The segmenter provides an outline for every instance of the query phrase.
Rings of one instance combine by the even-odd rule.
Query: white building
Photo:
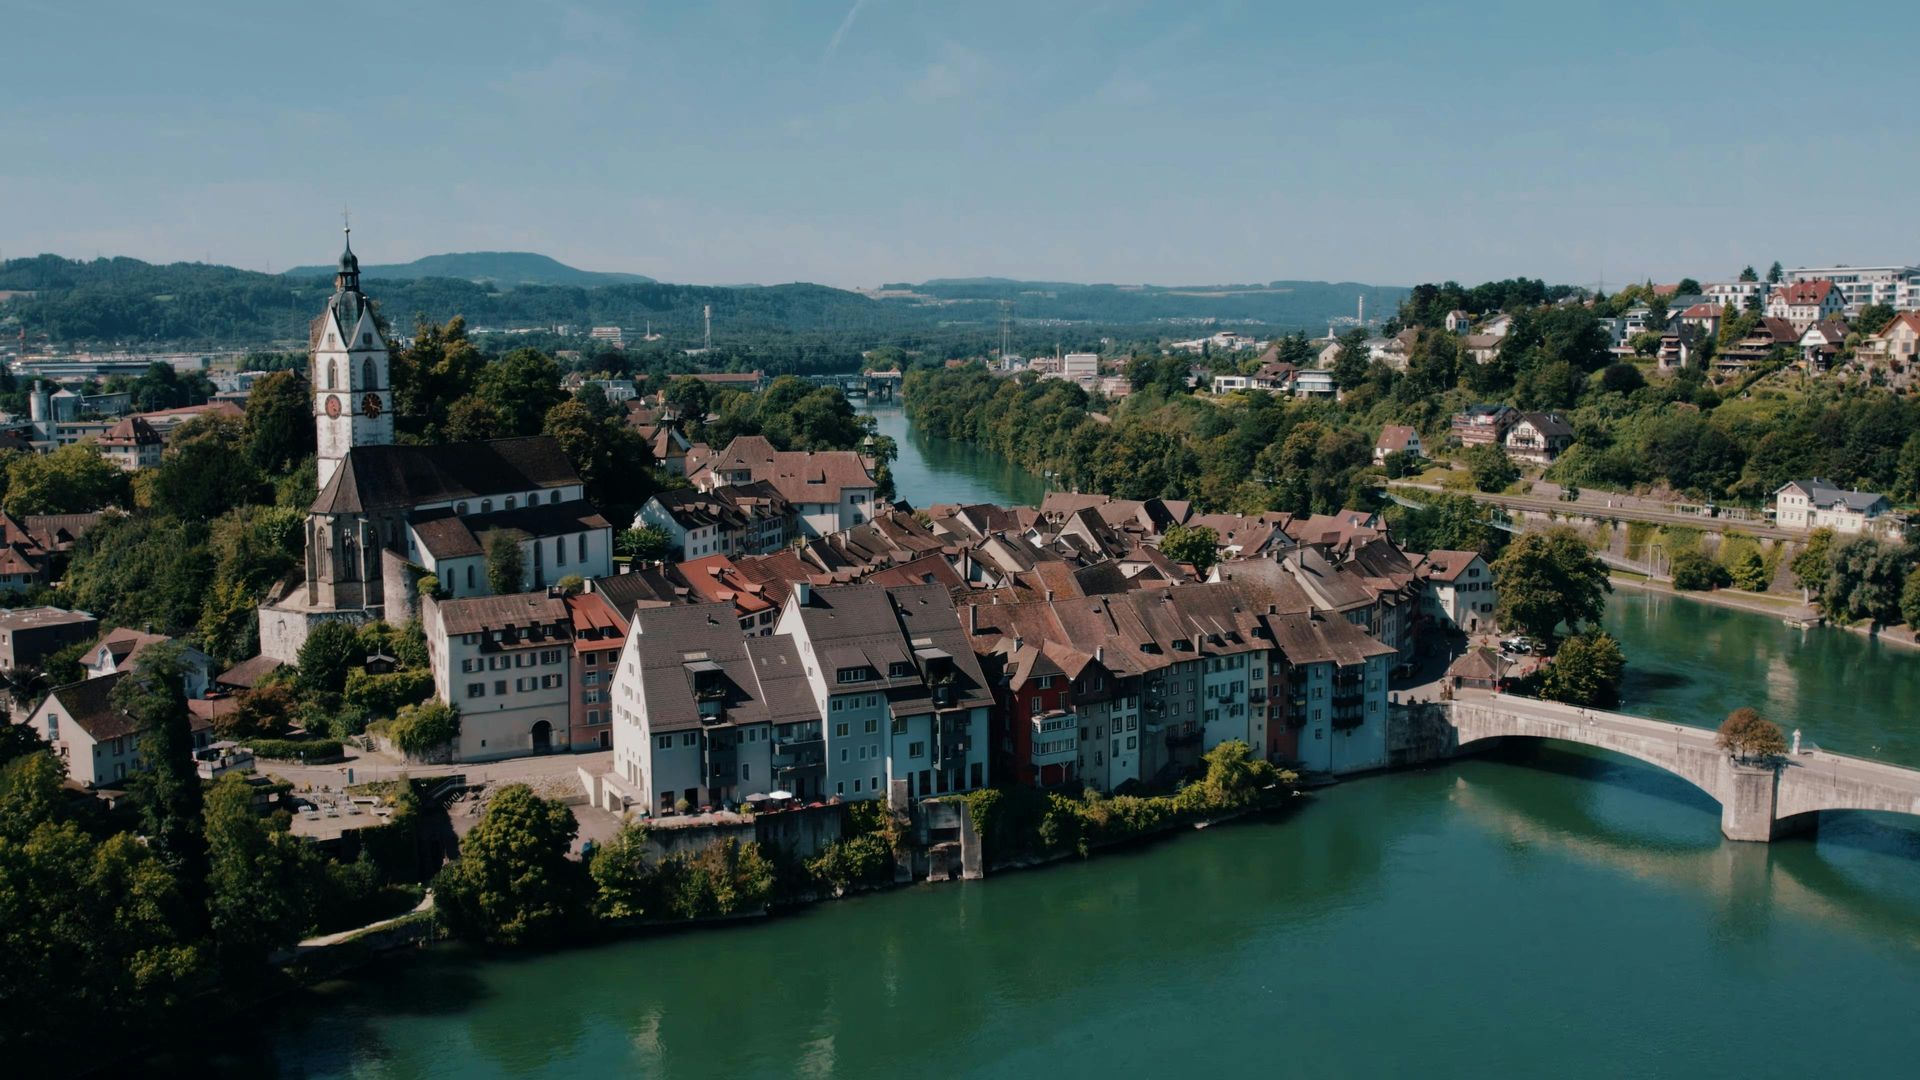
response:
[[[1837,267],[1804,267],[1783,271],[1783,282],[1789,284],[1828,281],[1842,294],[1844,310],[1848,313],[1857,313],[1862,307],[1878,304],[1899,308],[1920,306],[1920,266]]]
[[[133,670],[143,653],[154,646],[174,641],[169,636],[144,632],[122,627],[108,630],[82,658],[82,666],[91,680]],[[213,660],[193,645],[181,643],[181,654],[184,670],[184,690],[187,698],[202,698],[208,693],[213,672]]]
[[[1471,634],[1492,630],[1497,599],[1493,575],[1487,563],[1477,552],[1438,550],[1425,555],[1430,572],[1422,599],[1423,613],[1432,621],[1449,630]]]
[[[1810,280],[1782,284],[1773,291],[1768,300],[1765,312],[1767,316],[1785,319],[1792,323],[1797,332],[1804,332],[1809,326],[1842,315],[1847,306],[1844,294],[1831,282],[1826,280]]]
[[[1903,534],[1905,529],[1887,516],[1892,508],[1885,496],[1875,493],[1843,489],[1818,478],[1788,482],[1776,491],[1774,498],[1775,520],[1778,527],[1809,530],[1828,528],[1839,534],[1860,534],[1864,533]]]
[[[460,732],[452,753],[456,761],[482,761],[569,748],[572,744],[570,677],[573,662],[572,619],[564,598],[556,589],[526,593],[423,602],[423,624],[437,698],[460,711]]]
[[[908,799],[975,789],[988,784],[988,716],[993,698],[945,588],[937,585],[897,587],[859,585],[818,588],[796,583],[776,626],[776,636],[791,636],[825,728],[824,795],[849,799],[874,798],[896,791]]]
[[[28,716],[26,723],[47,742],[65,765],[70,780],[89,787],[118,786],[146,766],[138,749],[140,731],[131,716],[111,704],[111,693],[122,677],[118,673],[57,688]],[[202,749],[211,742],[211,723],[196,717],[190,721],[193,749]]]

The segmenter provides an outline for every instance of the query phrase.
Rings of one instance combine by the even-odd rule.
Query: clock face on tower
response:
[[[364,396],[362,404],[362,412],[364,416],[370,419],[378,418],[382,411],[382,405],[379,396],[374,393],[369,393]]]
[[[330,418],[336,418],[342,413],[342,406],[338,395],[329,395],[325,400],[324,407],[326,414]]]

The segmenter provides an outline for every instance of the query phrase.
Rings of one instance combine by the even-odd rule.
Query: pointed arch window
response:
[[[363,361],[362,378],[362,389],[373,389],[377,386],[374,360],[368,358]]]
[[[338,387],[338,382],[337,361],[329,359],[327,369],[327,375],[325,387],[329,389],[334,389]]]

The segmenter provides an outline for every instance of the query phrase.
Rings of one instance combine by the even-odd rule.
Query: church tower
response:
[[[346,245],[338,263],[334,292],[325,310],[310,326],[310,378],[318,443],[318,486],[322,492],[354,446],[384,445],[394,443],[389,353],[375,322],[371,302],[361,290],[358,257],[351,251],[349,226]]]

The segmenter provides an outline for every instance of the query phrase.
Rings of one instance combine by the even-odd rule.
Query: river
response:
[[[547,955],[503,959],[451,948],[310,993],[284,1011],[266,1052],[286,1075],[474,1078],[502,1076],[1030,1076],[1321,1074],[1503,1075],[1904,1074],[1920,1051],[1920,832],[1901,818],[1831,814],[1815,839],[1749,846],[1720,840],[1716,804],[1678,778],[1598,751],[1546,746],[1343,783],[1283,819],[1209,830],[1081,863],[826,904],[786,918]],[[1829,748],[1920,765],[1911,709],[1920,698],[1920,658],[1845,633],[1795,630],[1761,615],[1622,593],[1605,620],[1630,656],[1627,709],[1709,726],[1735,706],[1753,704]],[[896,483],[912,502],[1033,499],[1032,480],[1008,487],[1002,462],[883,425],[902,445]]]

